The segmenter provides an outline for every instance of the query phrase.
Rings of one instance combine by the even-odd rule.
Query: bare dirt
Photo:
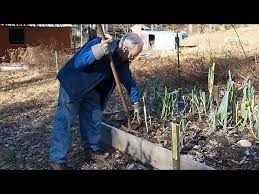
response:
[[[180,153],[187,155],[197,161],[219,170],[229,170],[248,169],[253,170],[259,168],[259,143],[253,137],[249,131],[245,129],[241,130],[235,128],[231,128],[224,132],[221,128],[207,136],[208,127],[206,124],[198,121],[198,117],[195,118],[191,119],[191,124],[188,128],[187,132],[181,134],[181,144]],[[148,133],[143,122],[141,126],[133,123],[134,132],[126,131],[132,134],[171,150],[171,134],[170,121],[168,121],[165,128],[162,127],[159,119],[153,117],[152,126],[148,126]],[[127,126],[127,120],[124,112],[118,110],[123,110],[119,96],[115,93],[109,103],[110,107],[115,107],[114,114],[105,114],[105,122],[122,130],[126,130],[121,125]],[[245,139],[252,143],[252,147],[241,147],[238,143],[239,140],[243,140]],[[144,118],[143,111],[142,113],[142,119]],[[113,105],[117,100],[116,106]]]
[[[132,62],[131,67],[137,80],[142,84],[150,81],[155,78],[159,78],[162,82],[162,87],[175,88],[179,87],[184,90],[192,90],[196,84],[206,90],[208,69],[214,63],[216,63],[215,76],[215,84],[221,87],[225,87],[228,76],[228,69],[232,74],[235,83],[240,84],[249,75],[257,91],[259,90],[258,77],[257,52],[259,35],[256,33],[259,29],[259,25],[250,25],[250,26],[236,29],[243,47],[247,56],[245,57],[238,39],[233,29],[226,31],[201,34],[196,34],[182,41],[180,45],[197,45],[196,47],[180,49],[180,80],[178,79],[176,51],[144,51],[136,60]],[[198,161],[206,164],[217,169],[258,169],[259,165],[258,159],[259,153],[258,141],[253,137],[248,129],[243,129],[229,128],[225,132],[220,128],[211,134],[207,136],[208,125],[206,121],[199,122],[197,115],[192,118],[186,118],[192,122],[183,138],[181,146],[181,154],[186,154]],[[161,127],[160,114],[159,109],[153,104],[149,105],[147,114],[151,116],[152,123],[147,134],[144,124],[136,130],[133,134],[158,144],[166,148],[171,149],[171,141],[170,122],[172,119],[167,121],[165,128]],[[120,125],[127,125],[125,114],[121,105],[119,96],[115,93],[107,106],[112,113],[105,115],[106,122],[114,126],[123,129]],[[252,147],[241,147],[238,143],[239,140],[247,140],[252,143]],[[142,119],[144,117],[142,112]]]
[[[27,71],[7,72],[0,72],[0,149],[0,169],[9,170],[39,170],[50,169],[49,164],[49,153],[50,137],[52,128],[53,118],[56,106],[58,83],[54,73],[44,73],[36,69],[31,69]],[[141,164],[128,155],[120,153],[119,151],[112,149],[108,151],[109,155],[104,161],[89,161],[85,158],[82,147],[80,145],[80,138],[78,120],[72,128],[72,144],[70,152],[68,165],[75,170],[110,170],[114,169],[123,170],[140,170],[153,169]]]
[[[47,71],[43,71],[39,68],[31,68],[27,71],[7,72],[0,72],[0,169],[49,169],[48,163],[49,143],[57,97],[58,85],[55,72],[55,65]],[[181,78],[179,87],[185,89],[193,88],[197,84],[206,88],[208,69],[215,61],[216,65],[215,74],[215,83],[225,85],[229,68],[236,82],[243,80],[246,75],[250,75],[257,90],[259,90],[257,56],[257,37],[255,32],[259,29],[256,24],[249,27],[237,29],[249,58],[244,57],[233,31],[219,32],[206,34],[194,35],[186,40],[186,44],[199,44],[196,48],[185,49],[181,51]],[[259,145],[246,129],[239,130],[231,128],[224,132],[220,129],[207,136],[207,124],[199,121],[195,116],[188,130],[182,138],[181,153],[186,154],[198,161],[218,169],[259,169]],[[149,57],[136,59],[131,65],[132,70],[140,85],[144,82],[156,77],[161,78],[163,86],[176,87],[178,81],[177,65],[174,51],[159,53],[151,51]],[[130,156],[111,150],[105,161],[85,161],[80,143],[80,137],[78,129],[78,122],[72,127],[73,141],[69,158],[69,165],[76,169],[151,169],[133,160]],[[144,125],[136,130],[135,135],[170,149],[171,145],[170,127],[162,128],[159,119],[152,117],[153,124],[147,133]],[[122,124],[126,125],[126,117],[116,89],[104,113],[104,121],[120,129]],[[252,145],[248,147],[241,147],[236,143],[242,139],[248,140]],[[221,52],[224,45],[230,45],[229,49],[236,47],[236,53]],[[158,111],[155,107],[149,111],[149,115],[159,115]],[[210,55],[213,51],[220,51],[217,55]],[[205,59],[205,55],[198,52],[208,53],[209,57]],[[132,114],[131,104],[129,101],[129,107]]]

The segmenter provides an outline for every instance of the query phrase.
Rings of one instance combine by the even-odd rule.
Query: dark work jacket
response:
[[[90,47],[101,42],[101,37],[97,37],[93,39],[85,43],[85,44],[64,66],[59,72],[57,77],[60,82],[61,86],[65,89],[70,98],[71,102],[79,102],[84,99],[88,92],[93,89],[97,89],[100,93],[101,97],[101,105],[102,109],[104,109],[110,96],[113,91],[115,87],[115,82],[110,65],[109,61],[108,56],[103,56],[100,60],[96,60]],[[112,57],[116,66],[117,72],[119,76],[120,81],[124,86],[129,94],[130,98],[133,103],[140,101],[139,91],[138,87],[133,77],[129,67],[129,62],[124,63],[120,62],[120,59],[117,52],[119,40],[113,40],[111,45],[112,53]]]

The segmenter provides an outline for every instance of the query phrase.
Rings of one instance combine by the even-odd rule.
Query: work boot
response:
[[[50,163],[50,166],[52,170],[71,170],[73,169],[67,166],[68,165],[57,163],[52,163],[54,162]]]

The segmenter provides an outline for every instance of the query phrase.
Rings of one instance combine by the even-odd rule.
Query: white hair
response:
[[[126,33],[125,36],[124,34],[119,43],[119,45],[121,48],[123,44],[124,46],[124,44],[128,46],[128,48],[132,48],[135,47],[133,46],[137,44],[141,44],[143,43],[141,39],[138,34],[132,32],[128,32],[130,33]]]

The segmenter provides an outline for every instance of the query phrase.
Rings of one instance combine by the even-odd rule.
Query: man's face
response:
[[[121,58],[123,62],[130,61],[131,61],[141,52],[143,48],[143,44],[139,45],[141,44],[135,44],[133,48],[129,48],[125,45],[121,47],[123,48],[120,48],[120,52],[119,53]]]

